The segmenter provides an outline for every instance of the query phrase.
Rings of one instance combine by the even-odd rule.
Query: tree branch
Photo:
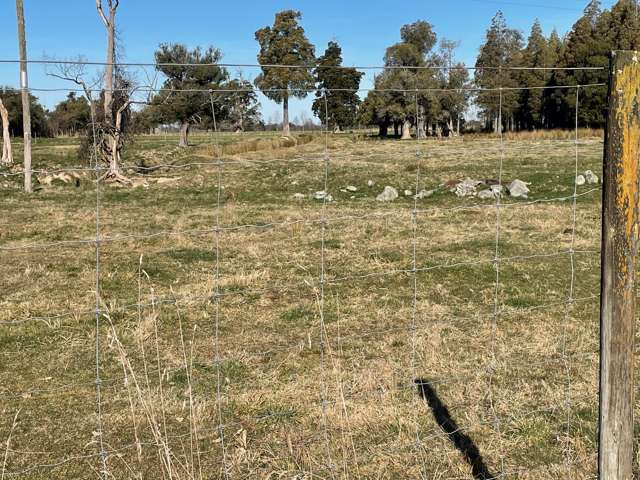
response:
[[[96,6],[98,13],[102,20],[105,26],[105,27],[109,28],[110,27],[110,23],[108,19],[106,17],[103,10],[102,4],[102,0],[96,0]]]

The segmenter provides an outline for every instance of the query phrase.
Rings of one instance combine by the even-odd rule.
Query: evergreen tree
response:
[[[352,127],[355,123],[358,106],[361,102],[357,92],[362,78],[364,74],[353,68],[334,68],[342,65],[342,51],[339,45],[332,41],[328,45],[324,55],[318,58],[318,65],[315,71],[317,86],[316,98],[312,106],[313,113],[331,129],[339,130],[346,127]],[[326,117],[328,112],[328,120]]]
[[[424,117],[418,110],[423,110],[429,98],[421,93],[412,93],[411,90],[422,89],[436,86],[437,77],[432,70],[417,67],[426,67],[433,63],[430,53],[438,40],[431,24],[421,20],[410,24],[404,25],[401,29],[401,37],[402,41],[393,45],[387,49],[384,59],[387,68],[376,80],[376,89],[384,90],[384,111],[376,114],[376,118],[385,118],[392,122],[397,135],[400,125],[402,129],[402,139],[411,139],[410,129],[412,125],[417,125],[419,117]],[[400,67],[410,67],[405,69]]]
[[[557,60],[551,49],[551,38],[548,42],[543,33],[540,22],[536,19],[533,25],[525,48],[522,54],[522,66],[531,67],[538,69],[526,69],[521,71],[520,82],[521,86],[526,87],[520,93],[517,123],[519,128],[532,130],[545,127],[544,102],[545,90],[537,88],[546,86],[550,79],[550,71],[543,69],[555,66]],[[558,41],[557,32],[553,42]]]
[[[223,56],[218,49],[211,47],[203,51],[200,47],[190,50],[183,44],[161,44],[159,48],[155,53],[156,68],[166,76],[162,91],[153,100],[159,120],[164,123],[180,122],[180,133],[179,146],[184,147],[188,146],[188,137],[191,125],[212,117],[210,97],[208,90],[218,90],[228,77],[227,70],[216,65]]]
[[[559,66],[572,68],[581,67],[597,67],[603,70],[557,70],[551,79],[550,86],[556,85],[560,86],[601,83],[606,83],[608,70],[610,49],[614,46],[607,42],[606,38],[612,34],[606,31],[610,25],[603,14],[599,0],[592,0],[587,6],[582,17],[576,22],[567,37],[565,48]],[[606,87],[590,87],[581,89],[580,94],[580,105],[578,115],[580,125],[598,128],[603,127],[605,122],[606,100],[607,91]],[[555,108],[552,113],[553,120],[549,126],[556,128],[572,128],[575,122],[575,89],[559,88],[551,91],[551,103]]]
[[[312,72],[315,62],[315,49],[306,37],[304,30],[298,22],[301,18],[301,13],[293,10],[286,10],[276,14],[273,26],[260,29],[255,33],[255,37],[260,45],[260,52],[257,57],[263,72],[255,79],[255,84],[264,94],[268,98],[283,105],[283,133],[286,137],[290,134],[289,117],[289,100],[291,96],[298,98],[305,98],[314,85],[314,79]],[[292,65],[298,68],[271,67],[272,65]]]
[[[519,31],[507,27],[503,13],[499,11],[494,17],[486,34],[486,38],[476,62],[475,82],[477,86],[484,89],[515,88],[519,83],[519,74],[511,68],[521,65],[522,36]],[[496,91],[480,91],[477,96],[477,102],[485,118],[486,127],[491,127],[495,133],[499,131],[499,119],[502,118],[503,128],[513,129],[515,125],[515,115],[518,105],[519,93],[515,90],[507,90],[502,92],[502,109],[500,109],[500,93]]]
[[[91,113],[89,103],[84,96],[77,97],[75,92],[70,92],[66,99],[57,104],[55,108],[49,115],[49,129],[52,135],[56,135],[65,134],[74,135],[84,130],[91,121]]]

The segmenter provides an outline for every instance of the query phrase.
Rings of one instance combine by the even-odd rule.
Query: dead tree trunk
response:
[[[13,162],[12,151],[9,127],[9,114],[2,101],[0,98],[0,118],[2,122],[2,131],[3,145],[2,152],[1,163],[5,165],[11,165]]]
[[[118,151],[111,150],[109,153],[109,172],[108,176],[120,177],[119,166],[119,133],[116,129],[113,116],[114,80],[115,56],[115,36],[116,28],[115,26],[116,14],[119,4],[119,0],[106,0],[108,11],[106,14],[103,8],[103,0],[96,0],[96,7],[99,15],[105,27],[107,34],[107,43],[106,62],[104,76],[104,100],[103,104],[104,114],[104,119],[106,126],[106,141],[111,149],[117,149]]]

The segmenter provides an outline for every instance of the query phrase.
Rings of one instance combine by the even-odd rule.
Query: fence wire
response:
[[[495,478],[516,478],[522,474],[534,475],[535,469],[514,467],[504,446],[511,418],[502,411],[509,400],[500,388],[506,368],[517,369],[499,343],[504,329],[513,328],[517,318],[562,311],[560,351],[526,363],[526,370],[545,369],[560,365],[563,370],[562,393],[552,392],[539,408],[532,406],[513,414],[528,418],[543,414],[563,418],[557,437],[562,449],[563,465],[570,477],[585,465],[572,446],[574,407],[593,400],[589,392],[576,390],[574,375],[579,363],[592,364],[598,351],[578,352],[571,348],[570,330],[573,311],[596,302],[598,294],[577,295],[577,262],[598,259],[598,249],[578,248],[578,199],[598,196],[599,186],[578,193],[580,142],[578,126],[580,92],[603,83],[546,87],[371,89],[333,89],[337,92],[394,92],[414,96],[416,126],[423,120],[418,98],[421,93],[492,92],[499,96],[499,146],[496,159],[497,185],[503,186],[506,141],[503,129],[503,92],[576,89],[573,194],[508,202],[496,191],[495,202],[421,208],[418,199],[435,159],[426,152],[419,133],[415,149],[415,185],[407,208],[372,211],[368,206],[350,215],[336,214],[329,193],[334,186],[333,172],[348,166],[349,154],[332,151],[327,90],[319,97],[324,111],[322,152],[294,158],[257,159],[222,153],[216,115],[216,93],[244,92],[248,89],[179,89],[174,91],[207,94],[214,124],[212,160],[157,164],[151,167],[125,165],[122,170],[150,178],[152,172],[202,170],[211,175],[213,222],[208,228],[176,228],[107,234],[103,219],[105,176],[110,170],[100,163],[93,117],[93,164],[32,171],[37,174],[80,173],[95,177],[95,236],[22,243],[14,241],[0,245],[0,255],[24,255],[95,248],[95,305],[35,314],[17,309],[0,326],[10,333],[24,327],[36,335],[82,324],[84,318],[93,318],[95,337],[92,378],[53,385],[46,381],[21,392],[8,385],[0,390],[0,399],[37,405],[95,396],[95,429],[83,444],[96,448],[90,453],[69,447],[63,457],[57,452],[32,452],[8,445],[2,478],[51,475],[65,467],[89,465],[101,479],[116,478],[119,470],[141,475],[150,460],[170,478],[208,478],[207,467],[219,478],[234,478],[239,465],[278,463],[283,470],[272,474],[299,474],[301,478],[358,478],[377,454],[363,444],[362,435],[375,436],[362,415],[376,416],[369,405],[392,405],[398,417],[390,428],[399,439],[395,445],[381,444],[385,454],[405,462],[410,458],[420,478],[432,476],[430,449],[440,449],[459,434],[491,439]],[[118,255],[140,248],[146,251],[155,240],[201,238],[211,243],[212,259],[203,291],[184,294],[159,295],[154,289],[144,296],[143,256],[138,266],[137,302],[129,302],[104,295],[104,249],[111,247]],[[264,222],[235,223],[225,220],[225,183],[231,175],[282,165],[317,166],[323,201],[318,212],[303,211],[299,218],[272,218]],[[232,234],[240,236],[306,226],[319,228],[317,272],[308,271],[279,283],[268,278],[264,287],[229,288],[224,282],[229,267],[224,251],[231,250]],[[341,226],[392,225],[395,220],[409,230],[407,264],[370,269],[350,268],[331,257],[330,236]],[[242,342],[230,337],[239,320],[224,311],[227,302],[258,296],[282,297],[288,294],[295,299],[312,298],[317,308],[317,322],[302,331],[283,332],[275,343],[254,337],[249,320],[242,328]],[[461,253],[441,262],[439,256],[421,262],[421,240],[436,221],[450,218],[462,212],[494,213],[492,254],[468,259]],[[536,208],[555,203],[571,206],[570,247],[507,254],[504,221],[508,208],[529,216]],[[566,298],[517,308],[505,306],[505,266],[521,263],[562,262],[567,259],[570,266]],[[427,274],[452,272],[476,267],[492,267],[495,274],[487,303],[492,311],[471,314],[424,312],[439,284]],[[426,362],[423,342],[436,329],[460,329],[467,324],[478,330],[490,326],[482,365],[467,366],[466,371],[420,378],[426,371],[442,373],[443,366]],[[340,300],[334,291],[347,286],[371,289],[370,280],[395,288],[394,279],[406,280],[409,290],[390,293],[404,308],[390,326],[376,320],[365,326],[350,325],[346,335],[341,331],[353,315],[335,306]],[[271,361],[279,362],[274,372],[263,368],[260,374],[275,382],[286,368],[296,369],[301,362],[312,377],[291,385],[300,390],[291,405],[271,405],[270,392],[252,392],[249,404],[268,405],[276,412],[259,414],[239,403],[247,398],[233,395],[244,386],[232,370],[248,360],[269,366]],[[416,393],[416,383],[444,390],[476,381],[486,384],[486,411],[474,416],[478,405],[471,399],[450,404],[447,412],[465,419],[451,432],[436,418],[436,427],[428,428],[429,408]],[[153,316],[154,367],[144,348],[146,337],[125,348],[126,315],[130,312],[141,326],[150,310]],[[193,350],[200,336],[210,334],[212,357],[201,370],[211,368],[213,381],[194,371]],[[261,433],[284,448],[251,453],[250,425],[267,424]],[[113,407],[122,402],[130,408],[131,432],[115,445],[113,440],[119,433]],[[381,359],[376,348],[390,339],[411,345],[400,359]],[[385,360],[394,371],[374,388],[366,385],[367,368],[383,368]],[[300,409],[310,408],[316,431],[295,437]],[[193,321],[190,340],[183,313],[200,308],[210,311],[204,322]],[[186,375],[185,396],[179,406],[168,394],[178,376]],[[114,344],[124,359],[122,376],[107,370],[114,361]],[[162,307],[174,306],[180,323],[173,325],[159,314]],[[168,359],[170,347],[182,348],[179,363],[172,367]],[[136,377],[136,362],[143,362],[146,384],[136,385]],[[204,393],[213,386],[214,412],[208,412]],[[63,64],[105,66],[99,62],[64,60]],[[31,88],[32,92],[83,91],[71,89]],[[188,429],[173,417],[186,410]],[[58,441],[65,445],[75,444],[76,433]],[[136,93],[161,93],[167,89],[141,88]],[[21,306],[22,298],[7,298],[3,303]],[[552,68],[516,67],[507,70],[556,70]],[[296,418],[283,429],[276,423],[284,418]],[[309,68],[290,65],[262,65],[267,68]],[[156,67],[145,63],[118,63],[122,66]],[[1,173],[7,179],[25,174],[20,171]],[[8,357],[24,354],[24,350],[1,352]],[[222,67],[259,67],[255,65],[217,64]],[[359,71],[393,67],[356,66]],[[364,292],[364,299],[372,302],[376,292]],[[450,71],[459,67],[416,67]],[[34,64],[61,63],[53,60],[33,60]],[[436,478],[461,478],[446,472]],[[127,461],[137,455],[138,468]],[[270,93],[291,92],[285,89],[270,89]],[[344,352],[356,349],[355,360]],[[563,70],[601,70],[594,67]],[[500,71],[500,66],[482,69]]]

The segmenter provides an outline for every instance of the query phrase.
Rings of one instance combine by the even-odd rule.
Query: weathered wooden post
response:
[[[32,192],[32,175],[31,132],[30,95],[28,84],[27,65],[27,52],[25,32],[25,22],[23,0],[16,0],[17,24],[20,58],[20,81],[22,96],[23,128],[24,178],[24,188],[27,193]]]
[[[638,158],[640,151],[640,52],[618,51],[612,53],[609,82],[609,107],[605,137],[603,199],[601,281],[600,394],[599,439],[599,474],[601,480],[632,480],[634,379],[633,372],[634,331],[636,304],[635,269],[638,241]]]

